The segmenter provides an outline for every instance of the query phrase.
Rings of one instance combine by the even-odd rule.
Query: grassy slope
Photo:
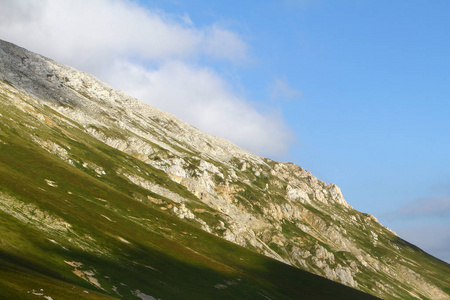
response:
[[[145,198],[158,196],[132,184],[119,174],[123,171],[145,170],[141,176],[164,185],[188,198],[192,197],[186,189],[170,180],[164,173],[149,166],[132,157],[111,148],[88,136],[76,127],[69,126],[54,119],[43,123],[11,104],[8,96],[1,95],[0,146],[0,199],[3,203],[0,212],[0,297],[36,298],[31,291],[55,298],[78,298],[107,299],[111,297],[136,298],[135,294],[141,292],[157,298],[170,299],[269,298],[276,299],[369,299],[373,297],[334,282],[278,262],[213,236],[190,224],[157,209]],[[41,139],[58,141],[70,150],[71,164],[44,150],[30,139],[30,131]],[[82,162],[92,162],[104,169],[106,174],[98,177],[91,169],[82,167]],[[67,230],[57,224],[62,219],[72,226]],[[50,117],[49,108],[35,108]],[[47,184],[46,179],[52,181],[54,186]],[[100,286],[89,283],[89,278]]]

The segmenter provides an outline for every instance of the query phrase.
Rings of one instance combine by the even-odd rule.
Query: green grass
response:
[[[4,118],[12,118],[14,122],[0,123],[0,138],[7,144],[0,144],[0,192],[14,199],[14,203],[26,203],[36,208],[35,212],[17,211],[16,217],[0,209],[0,298],[34,298],[33,292],[59,299],[88,299],[137,298],[134,294],[136,290],[156,298],[169,299],[266,299],[357,299],[369,299],[373,297],[323,278],[276,261],[202,231],[199,226],[176,218],[148,201],[139,201],[135,197],[159,196],[129,182],[120,172],[135,174],[175,192],[191,201],[187,206],[205,209],[205,218],[211,218],[212,212],[184,187],[172,181],[165,173],[146,164],[131,156],[107,146],[82,132],[79,126],[68,126],[56,112],[53,126],[44,124],[12,106],[2,103],[0,109]],[[67,148],[74,165],[68,163],[29,140],[30,131],[44,140],[52,140]],[[52,225],[28,218],[39,211],[56,220],[63,220],[71,225],[69,231],[53,230]],[[101,289],[74,274],[75,269],[66,262],[82,263],[76,270],[94,275]],[[90,162],[105,169],[106,175],[99,176],[93,171],[82,166],[82,162]],[[247,201],[257,202],[259,194],[251,190]],[[36,108],[47,114],[51,113],[50,108]],[[56,188],[47,184],[46,179],[56,183]],[[197,160],[192,160],[192,167],[198,167]],[[25,124],[37,128],[32,131]]]

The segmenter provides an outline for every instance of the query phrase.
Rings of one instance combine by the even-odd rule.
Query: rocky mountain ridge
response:
[[[133,193],[133,199],[184,220],[196,227],[222,238],[285,263],[382,298],[449,299],[450,280],[442,275],[450,271],[449,266],[414,247],[380,224],[373,216],[356,211],[346,202],[339,188],[333,184],[326,184],[295,164],[275,162],[244,150],[221,138],[210,136],[169,114],[152,107],[108,86],[91,75],[70,68],[11,44],[1,41],[0,46],[0,83],[1,95],[7,105],[12,105],[44,126],[77,141],[70,130],[75,129],[115,149],[143,162],[145,166],[121,167],[113,169],[93,159],[89,161],[74,153],[70,142],[49,136],[42,136],[30,126],[29,141],[67,164],[106,181],[109,176],[115,176],[142,191]],[[71,225],[63,219],[44,215],[40,217],[25,211],[40,211],[35,207],[22,205],[4,193],[0,210],[14,216],[18,206],[24,212],[18,217],[26,220],[38,218],[40,224],[54,224],[52,230],[67,230]],[[167,180],[155,178],[156,169],[167,175]],[[58,182],[48,179],[47,186],[58,188]],[[2,115],[5,126],[10,122]]]

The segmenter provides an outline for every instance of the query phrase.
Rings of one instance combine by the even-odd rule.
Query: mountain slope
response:
[[[352,298],[369,299],[369,296],[328,280],[288,266],[213,236],[173,216],[154,208],[148,198],[168,201],[163,197],[131,183],[114,172],[143,172],[145,177],[189,198],[195,198],[187,190],[170,180],[166,174],[104,144],[84,133],[78,128],[59,123],[58,118],[49,119],[30,118],[30,111],[58,116],[56,111],[49,114],[49,108],[26,105],[35,101],[13,88],[1,85],[0,176],[2,180],[0,190],[0,279],[0,298],[48,296],[55,299],[80,297],[98,299],[120,298],[153,299],[149,296],[165,299],[218,299],[222,298],[277,299],[299,298],[309,294],[311,298],[327,299],[332,296],[343,299]],[[66,157],[64,151],[48,141],[56,140],[70,149],[70,158]],[[48,153],[48,149],[58,149],[58,154]],[[93,167],[94,163],[103,167]]]
[[[0,256],[15,270],[28,269],[58,281],[59,290],[69,283],[94,295],[92,291],[113,296],[179,298],[193,295],[197,298],[240,297],[259,298],[362,298],[370,296],[300,270],[306,270],[382,298],[449,299],[449,265],[432,257],[404,241],[369,215],[358,212],[346,203],[338,187],[333,184],[327,185],[296,165],[275,162],[250,153],[222,139],[207,135],[172,116],[113,89],[89,75],[64,66],[11,44],[1,41],[0,46],[0,179],[0,211],[4,236],[0,238]],[[256,254],[253,250],[271,257],[281,262]],[[37,277],[38,282],[49,282]]]

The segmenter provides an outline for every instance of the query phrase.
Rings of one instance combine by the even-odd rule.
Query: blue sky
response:
[[[45,0],[40,2],[7,0],[0,14],[0,37],[95,75],[111,84],[155,106],[168,111],[206,131],[226,138],[254,152],[278,160],[295,162],[326,182],[334,182],[340,187],[347,201],[358,210],[375,215],[381,223],[433,255],[450,262],[450,112],[450,1],[341,1],[327,0],[243,1],[156,1],[99,0],[95,1]]]

